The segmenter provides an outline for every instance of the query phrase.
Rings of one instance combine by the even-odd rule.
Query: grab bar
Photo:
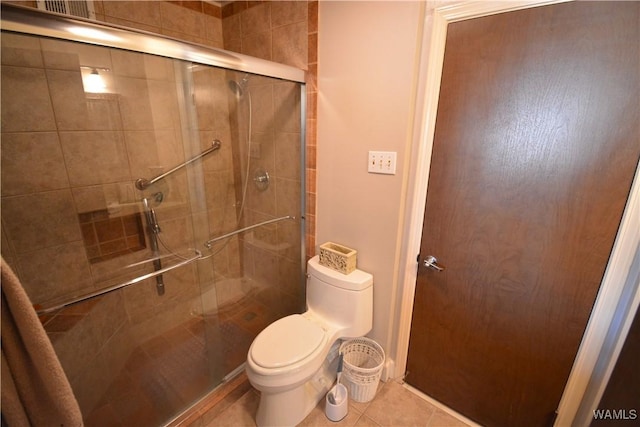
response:
[[[149,278],[157,276],[191,263],[200,259],[202,256],[201,251],[195,250],[195,254],[193,257],[187,258],[175,264],[147,274],[137,277],[126,282],[122,283],[90,293],[85,294],[61,303],[52,303],[52,305],[43,307],[38,304],[34,305],[37,314],[40,315],[52,312],[80,302],[88,300],[114,291],[140,282]],[[138,263],[131,265],[133,266],[142,264],[144,263]]]
[[[265,221],[240,229],[233,231],[217,237],[211,239],[207,241],[204,245],[209,249],[211,249],[212,245],[216,242],[232,236],[261,226],[277,222],[288,219],[293,220],[297,219],[293,216],[288,216],[290,215],[281,217]]]
[[[138,190],[144,190],[156,182],[160,180],[195,161],[212,152],[218,150],[221,146],[221,142],[216,139],[212,141],[212,146],[191,159],[175,167],[170,170],[159,175],[155,177],[150,180],[144,178],[140,178],[135,181],[135,185]]]

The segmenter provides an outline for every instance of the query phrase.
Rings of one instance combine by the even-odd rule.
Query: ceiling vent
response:
[[[37,3],[39,9],[62,14],[85,18],[95,20],[96,18],[93,2],[85,0],[38,0]]]

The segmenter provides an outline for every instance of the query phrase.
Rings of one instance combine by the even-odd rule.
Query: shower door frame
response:
[[[304,295],[306,279],[306,240],[305,236],[306,226],[306,108],[306,71],[298,68],[238,53],[169,38],[152,33],[107,23],[93,21],[11,4],[1,3],[1,30],[16,33],[57,39],[119,49],[207,65],[231,71],[243,72],[300,84],[300,199],[300,288]]]
[[[170,58],[194,62],[207,65],[300,83],[304,86],[306,82],[306,71],[294,67],[242,54],[157,35],[153,33],[96,21],[91,21],[76,17],[70,18],[65,15],[2,3],[2,30],[84,43],[107,47],[116,48]]]
[[[296,284],[303,301],[305,295],[306,273],[306,122],[307,103],[306,90],[306,71],[290,66],[237,53],[200,45],[126,27],[48,12],[21,6],[2,3],[0,7],[2,11],[0,29],[4,32],[54,39],[123,50],[214,67],[227,71],[248,73],[287,82],[299,84],[300,136],[299,140],[300,152],[299,159],[300,195],[295,215],[299,217],[300,251]],[[213,389],[207,390],[201,398],[182,408],[186,411],[195,406],[210,393],[237,373],[240,369],[236,369],[224,376],[221,383],[215,384]],[[197,256],[170,268],[172,269],[196,261],[201,258]],[[139,277],[126,283],[133,282],[137,283],[143,279]],[[179,418],[184,412],[169,422]]]

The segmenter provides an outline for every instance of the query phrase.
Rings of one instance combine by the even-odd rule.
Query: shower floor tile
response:
[[[221,378],[245,362],[248,349],[256,335],[265,327],[282,315],[249,296],[223,308],[219,313],[190,319],[182,324],[141,344],[132,351],[122,370],[115,378],[92,412],[84,415],[86,427],[117,426],[155,427],[162,425],[194,403],[218,384]],[[207,415],[211,418],[222,412],[239,398],[239,388],[216,405],[215,410]],[[251,387],[246,383],[243,394]]]

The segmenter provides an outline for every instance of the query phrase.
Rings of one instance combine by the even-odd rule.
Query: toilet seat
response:
[[[318,350],[325,341],[325,332],[320,326],[301,315],[291,315],[278,320],[270,325],[257,336],[250,350],[250,356],[254,363],[263,369],[277,369],[295,364],[308,357]],[[297,337],[293,341],[291,337]]]

